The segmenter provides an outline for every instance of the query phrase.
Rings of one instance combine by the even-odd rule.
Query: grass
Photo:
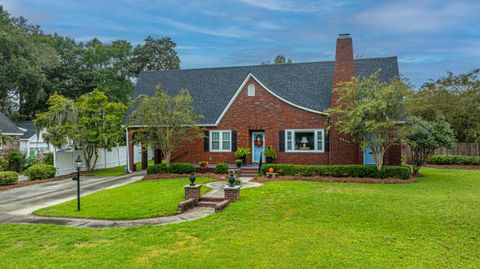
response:
[[[126,174],[127,174],[126,165],[122,165],[122,166],[113,167],[109,168],[95,170],[93,173],[96,176],[120,176]],[[141,163],[137,163],[136,165],[137,171],[141,170]],[[149,160],[148,163],[148,165],[153,165],[153,160]]]
[[[76,199],[56,205],[35,211],[34,214],[45,216],[80,217],[83,218],[108,219],[136,219],[172,215],[176,213],[178,203],[184,199],[184,193],[183,186],[190,182],[186,177],[180,179],[158,180],[141,181],[115,188],[105,190],[82,197],[82,209],[80,212],[76,211]],[[204,183],[212,181],[212,179],[198,178],[197,183]],[[208,192],[209,188],[202,187],[202,193]]]
[[[240,200],[232,204],[220,213],[198,220],[170,225],[98,230],[46,225],[0,225],[0,267],[9,268],[244,268],[434,268],[479,268],[480,261],[480,171],[436,169],[421,169],[425,174],[418,183],[393,185],[341,183],[289,182],[270,182],[259,188],[242,189]]]

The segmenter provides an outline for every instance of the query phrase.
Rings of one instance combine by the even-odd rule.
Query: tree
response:
[[[170,70],[180,68],[180,60],[175,50],[176,44],[168,37],[156,39],[150,36],[145,39],[145,44],[138,44],[133,51],[133,54],[131,64],[131,72],[136,78],[140,72],[143,71]]]
[[[147,126],[136,134],[136,140],[140,142],[144,145],[149,145],[156,149],[160,149],[168,166],[171,160],[172,154],[182,141],[195,139],[202,135],[201,129],[199,128],[198,123],[202,116],[197,115],[193,106],[193,99],[187,90],[183,89],[175,96],[170,96],[157,85],[155,96],[139,96],[136,101],[137,105],[136,109],[131,113],[128,120],[130,124],[136,125]]]
[[[464,74],[460,74],[456,75],[450,72],[446,76],[434,81],[426,83],[417,91],[412,93],[412,96],[407,103],[407,112],[409,114],[421,117],[426,120],[433,121],[439,119],[443,119],[449,123],[454,131],[457,140],[461,142],[480,142],[480,70],[476,69]]]
[[[411,147],[412,169],[414,175],[418,175],[419,169],[425,164],[429,157],[433,154],[434,150],[440,147],[452,147],[455,141],[455,137],[453,131],[448,123],[444,121],[427,121],[415,116],[412,116],[407,119],[407,123],[403,131],[403,135],[404,141]]]
[[[273,63],[274,64],[289,64],[293,62],[290,58],[286,58],[284,54],[279,54],[281,55],[277,55],[274,60]],[[272,64],[270,61],[266,61],[268,62],[262,62],[263,65],[267,65]]]
[[[111,102],[105,94],[99,90],[94,90],[93,92],[82,95],[78,100],[74,101],[58,94],[52,95],[49,99],[49,110],[38,115],[35,122],[38,131],[46,126],[45,139],[56,147],[61,148],[70,139],[76,149],[82,149],[87,169],[90,172],[94,170],[97,162],[99,148],[105,148],[109,150],[120,141],[123,135],[122,124],[127,108],[122,102]]]
[[[385,153],[388,148],[394,144],[399,142],[401,125],[400,122],[404,115],[404,97],[409,87],[399,79],[395,79],[389,82],[382,82],[378,80],[378,71],[370,76],[365,78],[354,78],[349,82],[341,84],[335,90],[340,96],[336,106],[329,110],[332,116],[333,125],[342,133],[350,135],[358,142],[363,149],[370,148],[378,170],[381,170]]]

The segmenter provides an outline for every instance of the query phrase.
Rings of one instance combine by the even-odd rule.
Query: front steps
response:
[[[255,177],[257,175],[258,171],[258,167],[241,167],[240,172],[240,176],[243,177]]]
[[[197,207],[203,207],[214,208],[216,212],[220,211],[221,210],[227,206],[229,202],[227,199],[218,197],[201,197],[197,203]]]

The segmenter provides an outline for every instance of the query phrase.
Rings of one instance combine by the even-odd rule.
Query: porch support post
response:
[[[148,155],[147,146],[142,145],[142,170],[143,170],[147,169],[148,165]]]
[[[128,141],[129,163],[129,170],[133,172],[136,171],[135,161],[134,156],[134,144],[133,140],[134,136],[134,132],[133,130],[129,130],[128,135]]]

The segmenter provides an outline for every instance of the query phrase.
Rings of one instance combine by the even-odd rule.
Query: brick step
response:
[[[199,201],[197,204],[198,207],[205,207],[214,208],[216,212],[217,212],[221,210],[227,206],[229,202],[228,200],[224,200],[220,202],[204,201]]]
[[[202,196],[204,197],[200,197],[199,202],[203,201],[208,202],[221,202],[225,200],[225,198],[223,197],[214,197]]]
[[[241,171],[258,171],[258,167],[243,167],[242,166]]]

